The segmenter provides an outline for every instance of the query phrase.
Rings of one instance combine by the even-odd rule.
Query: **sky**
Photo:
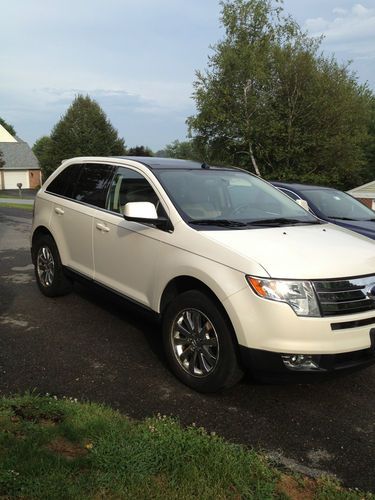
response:
[[[1,25],[0,38],[0,116],[15,127],[17,135],[32,145],[39,137],[49,134],[78,93],[91,95],[99,103],[128,146],[145,145],[156,151],[176,139],[185,140],[187,132],[185,120],[196,111],[192,95],[195,70],[205,70],[211,45],[224,37],[219,21],[220,6],[217,0],[0,0]],[[375,0],[362,0],[358,3],[350,0],[284,0],[284,8],[311,36],[325,35],[322,47],[326,55],[334,54],[339,62],[351,61],[361,83],[366,82],[375,91]]]

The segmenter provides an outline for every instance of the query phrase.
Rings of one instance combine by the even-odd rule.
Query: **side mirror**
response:
[[[129,202],[131,203],[126,203],[123,210],[123,214],[126,220],[140,219],[142,220],[146,219],[150,219],[154,220],[158,218],[155,206],[149,202]]]
[[[123,209],[123,215],[125,220],[135,222],[146,224],[151,224],[155,226],[160,229],[167,231],[172,231],[173,227],[169,219],[165,217],[158,217],[155,205],[149,202],[129,202],[131,203],[126,203]]]
[[[299,205],[307,211],[310,211],[309,206],[307,201],[303,199],[298,199],[297,198],[296,203]]]

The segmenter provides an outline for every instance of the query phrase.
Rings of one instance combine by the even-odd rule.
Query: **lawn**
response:
[[[29,204],[21,204],[15,203],[1,202],[0,200],[0,207],[15,208],[23,209],[28,211],[32,211],[33,209],[33,205]]]
[[[40,397],[30,394],[24,396],[0,399],[0,498],[87,499],[133,499],[279,499],[296,498],[344,499],[375,498],[369,494],[346,490],[330,479],[315,480],[283,473],[268,463],[263,456],[241,446],[228,443],[219,437],[194,426],[183,428],[174,420],[160,415],[141,421],[134,421],[109,408],[95,404],[81,403],[68,399],[58,400],[52,397]]]
[[[22,194],[21,198],[20,196],[19,198],[19,194],[8,194],[5,190],[5,192],[0,190],[0,198],[6,199],[4,198],[10,198],[14,199],[17,198],[24,199],[28,200],[27,199],[31,200],[35,198],[35,196],[27,194]]]

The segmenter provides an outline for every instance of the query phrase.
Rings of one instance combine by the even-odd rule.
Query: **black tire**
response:
[[[168,306],[163,316],[163,337],[164,347],[169,365],[177,377],[188,386],[200,392],[215,392],[233,386],[242,378],[243,374],[238,363],[235,341],[228,320],[213,300],[205,294],[196,290],[192,290],[183,293],[175,298]]]
[[[34,264],[36,280],[39,288],[42,293],[49,297],[55,297],[68,294],[72,288],[72,281],[65,275],[58,250],[54,239],[49,235],[42,235],[38,237],[33,246]]]

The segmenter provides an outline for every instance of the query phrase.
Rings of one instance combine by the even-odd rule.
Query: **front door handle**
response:
[[[54,209],[55,213],[59,215],[63,215],[64,214],[64,210],[58,207],[55,207]]]
[[[101,223],[96,223],[96,228],[101,231],[104,232],[108,232],[111,230],[108,227]]]

